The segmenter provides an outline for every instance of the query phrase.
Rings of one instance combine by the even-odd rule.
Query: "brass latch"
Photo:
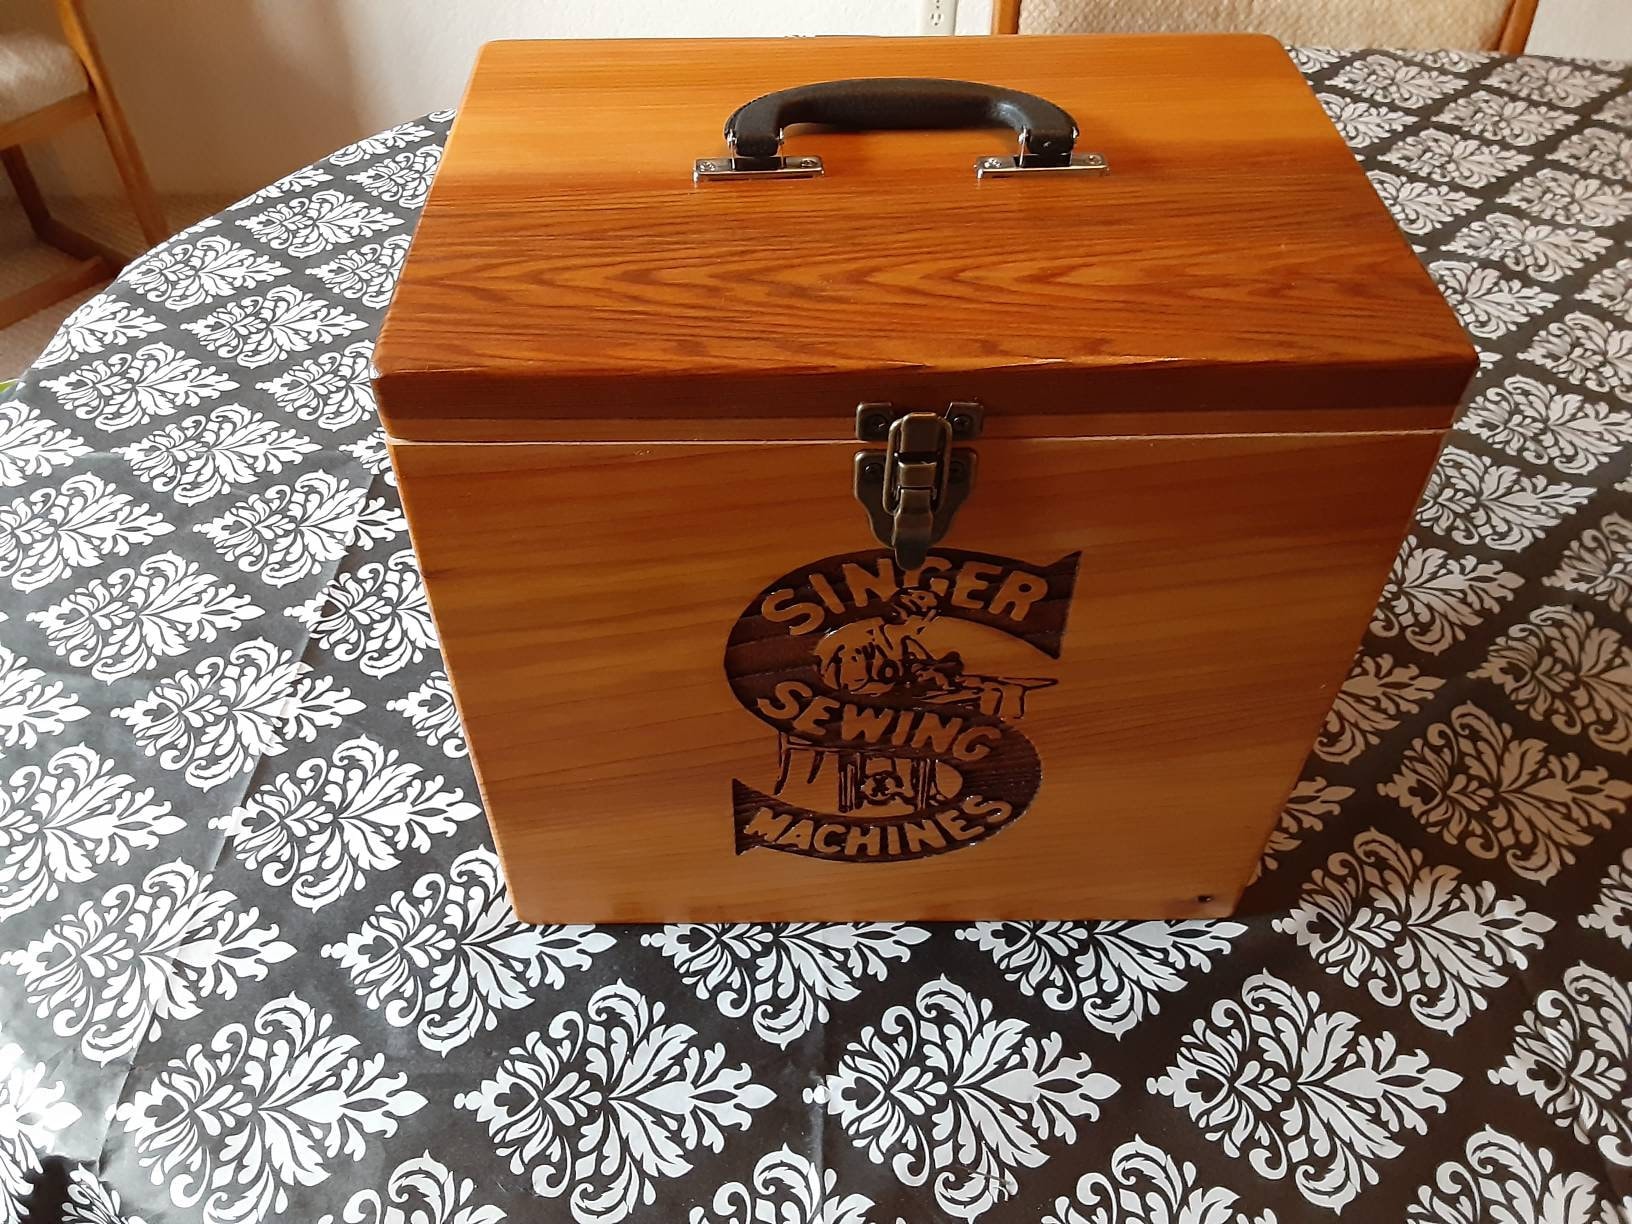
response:
[[[854,493],[867,511],[876,537],[891,548],[903,571],[921,567],[929,549],[946,534],[954,514],[972,490],[976,464],[974,449],[952,445],[979,436],[984,412],[978,403],[954,402],[943,413],[899,410],[888,404],[861,404],[857,411],[857,437],[864,441],[884,441],[885,450],[861,450],[855,455]]]

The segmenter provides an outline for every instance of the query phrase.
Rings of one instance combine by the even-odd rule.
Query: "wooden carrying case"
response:
[[[1267,37],[1149,37],[502,42],[483,50],[376,350],[376,387],[395,468],[493,832],[519,916],[528,921],[959,919],[1218,916],[1234,907],[1346,670],[1475,361],[1455,320],[1284,51]]]

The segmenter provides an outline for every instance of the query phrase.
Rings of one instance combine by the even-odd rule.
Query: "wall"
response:
[[[521,37],[764,36],[833,33],[908,34],[916,31],[919,0],[83,0],[159,190],[166,193],[243,194],[352,140],[427,111],[456,104],[479,44],[492,39]],[[1531,49],[1548,54],[1632,57],[1632,0],[1542,0]],[[81,130],[38,157],[42,178],[54,189],[90,193],[115,189],[104,153],[91,131]],[[49,0],[0,0],[7,20],[53,29]],[[984,32],[989,26],[992,0],[958,0],[958,32]]]
[[[762,36],[836,33],[909,34],[917,32],[917,0],[83,0],[114,82],[160,192],[244,194],[363,135],[431,110],[456,104],[479,45],[492,39],[525,37]],[[41,159],[41,177],[58,190],[113,190],[95,139],[82,133]],[[7,16],[47,30],[54,25],[47,0],[1,0]],[[985,32],[990,23],[991,0],[958,0],[958,31]]]
[[[1632,59],[1632,0],[1541,0],[1527,50],[1536,54],[1613,59]]]

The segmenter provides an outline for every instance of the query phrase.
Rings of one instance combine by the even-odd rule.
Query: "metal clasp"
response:
[[[857,411],[857,437],[864,441],[885,441],[885,450],[859,450],[854,459],[854,493],[868,513],[875,536],[894,551],[897,562],[905,571],[921,567],[929,549],[946,534],[955,513],[972,490],[976,465],[975,450],[952,444],[979,436],[984,411],[977,402],[951,403],[944,414],[899,410],[888,404],[861,404]]]

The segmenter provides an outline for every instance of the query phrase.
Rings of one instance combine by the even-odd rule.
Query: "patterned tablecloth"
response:
[[[1298,60],[1485,354],[1485,371],[1434,476],[1366,639],[1237,921],[1172,923],[524,928],[509,914],[367,388],[369,352],[450,117],[412,121],[298,172],[154,250],[68,321],[0,414],[0,1220],[493,1224],[505,1220],[877,1224],[947,1220],[1224,1224],[1275,1219],[1608,1222],[1632,1211],[1632,189],[1632,71],[1625,66],[1489,56],[1301,51]]]

